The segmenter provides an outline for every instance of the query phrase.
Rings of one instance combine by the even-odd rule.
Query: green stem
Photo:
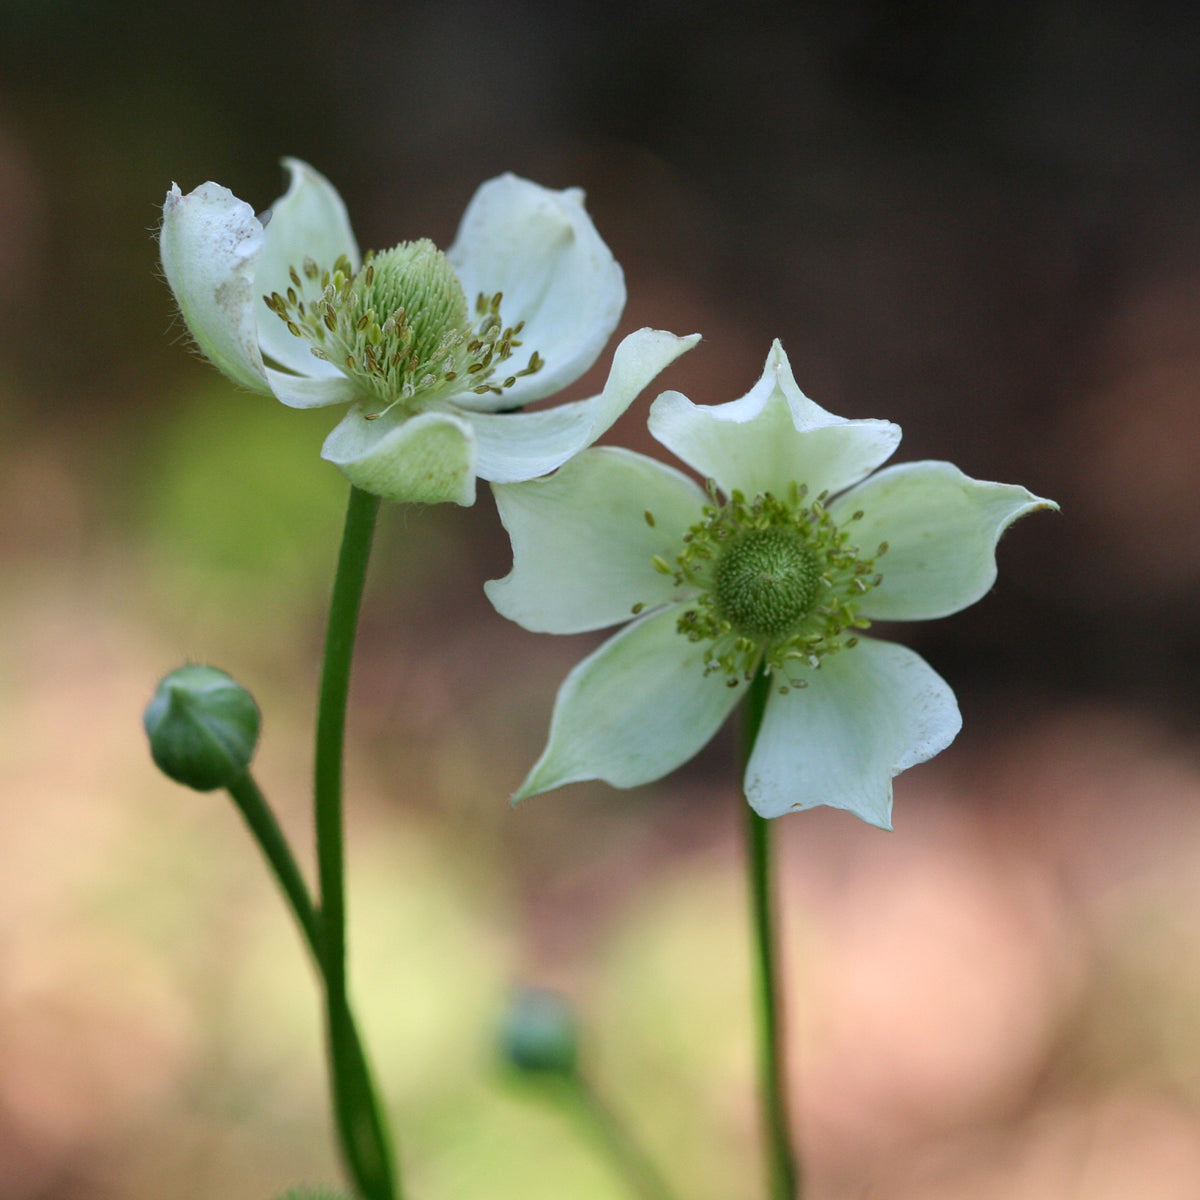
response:
[[[255,840],[261,849],[293,912],[315,961],[320,967],[320,921],[304,880],[283,834],[260,789],[248,772],[228,786],[227,790],[246,821]]]
[[[346,1165],[365,1200],[399,1200],[389,1144],[375,1089],[347,999],[346,982],[344,849],[342,811],[343,749],[351,664],[379,498],[353,487],[350,495],[329,614],[317,714],[314,783],[316,846],[320,901],[320,961],[325,987],[332,1098]]]
[[[278,824],[262,793],[250,774],[246,773],[227,789],[244,818],[278,882],[294,914],[323,979],[325,975],[322,945],[322,923],[294,857]],[[354,1132],[351,1144],[355,1147],[377,1143],[386,1151],[381,1124],[371,1114],[377,1112],[366,1061],[352,1013],[344,1001],[336,1022],[330,1018],[331,1035],[335,1027],[339,1041],[338,1059],[349,1097],[364,1097],[371,1106],[365,1116],[354,1106],[343,1116],[339,1109],[339,1130],[349,1121]],[[369,1167],[353,1167],[357,1179],[361,1170],[370,1178]],[[370,1163],[370,1156],[359,1153],[359,1157]]]
[[[769,1191],[771,1200],[799,1200],[802,1186],[799,1162],[792,1149],[786,1074],[782,1005],[777,965],[777,932],[772,880],[771,825],[747,804],[748,867],[758,984],[760,1086],[767,1134]],[[742,741],[743,770],[753,749],[771,686],[771,676],[761,672],[752,680],[745,707]]]
[[[577,1072],[573,1072],[562,1081],[568,1086],[581,1114],[586,1120],[603,1148],[629,1183],[633,1192],[644,1200],[674,1200],[673,1194],[653,1163],[633,1140],[628,1132],[589,1083]]]
[[[317,714],[314,779],[317,857],[324,946],[322,960],[330,990],[345,992],[345,915],[344,850],[342,824],[342,779],[346,714],[353,652],[379,498],[353,487],[350,495],[328,619]]]

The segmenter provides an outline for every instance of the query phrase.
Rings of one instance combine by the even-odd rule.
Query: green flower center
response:
[[[755,637],[768,638],[786,635],[810,610],[815,602],[820,584],[818,561],[801,536],[786,528],[747,529],[738,533],[721,550],[712,574],[712,594],[714,610],[725,618],[733,628]]]
[[[874,561],[888,550],[885,542],[868,558],[851,541],[851,526],[864,515],[858,510],[839,527],[826,509],[827,492],[808,502],[806,486],[793,484],[783,500],[767,493],[749,501],[736,489],[724,504],[717,501],[715,483],[708,483],[711,502],[684,536],[684,546],[673,563],[656,556],[654,565],[693,597],[678,620],[678,630],[692,642],[711,641],[704,653],[706,673],[723,672],[732,687],[762,668],[785,679],[780,690],[806,686],[805,670],[818,668],[826,655],[856,645],[858,632],[871,624],[858,610],[862,597],[882,581]]]
[[[370,420],[397,403],[414,412],[440,397],[465,392],[500,395],[520,377],[536,373],[544,362],[535,350],[523,369],[501,375],[500,368],[522,344],[519,338],[524,322],[506,327],[499,313],[503,294],[478,295],[472,319],[460,281],[445,255],[426,239],[368,255],[357,273],[344,255],[327,271],[309,258],[289,272],[291,284],[285,295],[275,292],[263,299],[294,335],[308,342],[314,356],[330,362],[363,385],[365,395],[379,410],[368,415]]]

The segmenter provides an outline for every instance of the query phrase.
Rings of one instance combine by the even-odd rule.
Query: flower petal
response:
[[[558,692],[546,749],[512,800],[516,801],[573,782],[598,778],[617,787],[632,787],[660,778],[691,758],[712,738],[741,696],[741,690],[727,687],[722,673],[704,674],[702,645],[690,642],[675,629],[680,606],[674,605],[638,620],[614,636],[572,670]]]
[[[865,477],[893,453],[902,436],[899,427],[888,421],[871,419],[847,420],[826,412],[803,394],[795,382],[786,354],[777,339],[773,344],[761,379],[749,393],[738,400],[714,406],[698,406],[678,392],[665,392],[652,403],[648,427],[656,439],[707,478],[713,478],[727,495],[736,487],[751,498],[766,491],[782,497],[792,482],[806,484],[813,498],[825,490],[834,494]]]
[[[275,291],[283,295],[294,285],[288,270],[295,268],[302,283],[297,292],[303,297],[320,295],[319,284],[305,278],[302,267],[306,257],[323,269],[330,269],[339,256],[346,255],[356,271],[362,262],[345,207],[336,189],[319,173],[301,160],[288,158],[283,161],[290,174],[288,190],[271,208],[266,220],[263,250],[254,281],[260,345],[266,356],[304,376],[327,377],[342,375],[333,365],[313,356],[308,342],[291,334],[284,322],[261,299]]]
[[[889,547],[877,564],[884,581],[864,597],[860,609],[868,618],[909,620],[938,618],[958,611],[978,601],[992,587],[997,575],[995,549],[1002,532],[1020,516],[1039,509],[1056,509],[1054,502],[1036,497],[1024,487],[974,480],[948,462],[926,461],[896,465],[879,472],[833,503],[829,509],[835,520],[845,520],[854,510],[862,510],[865,516],[852,527],[855,540],[867,556],[884,540]]]
[[[428,411],[405,420],[385,415],[374,421],[368,421],[354,409],[329,434],[322,449],[322,457],[338,466],[354,486],[397,502],[474,504],[475,494],[475,445],[469,424],[461,418],[446,412]]]
[[[745,793],[755,811],[767,818],[822,805],[846,809],[870,824],[891,829],[892,778],[907,768],[931,758],[947,747],[961,729],[961,717],[951,687],[913,651],[893,643],[865,638],[854,647],[826,657],[819,668],[808,676],[809,687],[769,696],[761,727],[745,773]]]
[[[602,447],[580,453],[552,476],[528,482],[493,486],[499,514],[512,542],[514,564],[509,576],[485,583],[485,592],[500,614],[532,631],[566,634],[596,629],[628,620],[636,602],[650,609],[681,598],[673,579],[652,567],[653,556],[673,558],[689,525],[697,520],[707,497],[689,478],[655,460],[622,448]],[[646,512],[653,513],[654,526],[647,522]]]
[[[201,352],[230,379],[253,391],[269,394],[257,337],[254,278],[263,250],[264,231],[250,206],[216,183],[207,182],[185,196],[174,183],[165,200],[160,243],[162,267],[186,323]]]
[[[618,346],[602,393],[594,397],[532,412],[510,413],[469,413],[479,444],[478,475],[496,483],[518,482],[548,474],[600,437],[625,410],[657,374],[700,339],[698,333],[685,337],[646,328],[630,333]]]
[[[504,294],[500,313],[508,327],[523,321],[522,348],[514,353],[513,363],[523,367],[529,354],[537,350],[546,363],[537,373],[520,379],[494,402],[501,407],[520,406],[552,394],[577,379],[591,366],[617,325],[627,297],[622,272],[585,211],[582,190],[552,191],[508,173],[481,185],[463,216],[455,242],[446,253],[457,271],[471,308],[478,295]]]
[[[272,391],[276,398],[289,407],[301,409],[322,407],[361,399],[359,390],[350,378],[339,372],[327,377],[314,378],[266,367],[266,375]],[[329,366],[314,357],[313,362],[321,367]]]

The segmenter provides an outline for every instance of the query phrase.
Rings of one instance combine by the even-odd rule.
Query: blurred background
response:
[[[1007,535],[996,590],[965,614],[889,632],[921,652],[958,690],[966,727],[950,751],[898,779],[892,835],[827,809],[782,820],[780,834],[795,1108],[816,1200],[1180,1199],[1200,1195],[1200,623],[1200,18],[1192,5],[1106,1],[749,3],[443,3],[0,0],[0,1195],[6,1200],[265,1200],[291,1183],[338,1178],[326,1111],[318,1006],[302,948],[231,805],[169,785],[149,764],[139,717],[158,677],[187,658],[220,664],[254,690],[267,715],[258,773],[307,864],[311,700],[346,485],[317,452],[334,419],[238,392],[189,350],[158,269],[155,231],[165,190],[215,179],[262,210],[283,190],[282,155],[306,158],[340,188],[364,248],[425,235],[446,246],[476,185],[507,169],[556,187],[579,185],[630,286],[620,335],[646,324],[705,337],[657,383],[713,404],[744,394],[779,336],[803,388],[831,412],[899,421],[906,433],[897,459],[948,458],[975,476],[1021,483],[1063,505]],[[529,636],[492,613],[480,584],[508,571],[508,544],[485,493],[474,508],[384,509],[364,616],[349,753],[352,979],[415,1195],[430,1200],[624,1196],[623,1185],[569,1118],[506,1080],[492,1050],[508,989],[522,981],[562,989],[578,1006],[595,1081],[690,1200],[761,1196],[734,742],[728,735],[667,781],[631,793],[584,785],[510,809],[505,800],[541,748],[557,682],[596,639]],[[649,450],[645,397],[607,439]]]

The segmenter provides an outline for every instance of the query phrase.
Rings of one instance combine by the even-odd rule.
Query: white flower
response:
[[[779,342],[774,343],[760,382],[741,400],[699,408],[678,392],[665,392],[651,406],[650,428],[655,438],[711,482],[707,493],[685,475],[648,457],[616,448],[591,449],[544,480],[493,487],[513,548],[513,572],[485,586],[499,612],[533,631],[574,634],[637,618],[574,668],[558,692],[547,746],[513,801],[576,781],[596,778],[626,788],[660,778],[696,754],[718,730],[757,672],[770,671],[773,685],[743,782],[747,799],[764,818],[819,805],[846,808],[870,823],[889,829],[894,775],[941,752],[955,737],[962,722],[952,690],[917,654],[898,644],[858,636],[872,619],[911,620],[946,616],[979,600],[996,580],[995,547],[1002,532],[1025,512],[1057,506],[1017,486],[975,481],[947,462],[917,462],[876,470],[899,445],[900,429],[886,420],[844,420],[823,410],[800,392]]]
[[[553,470],[600,436],[659,371],[697,340],[643,328],[619,343],[604,391],[593,398],[534,412],[513,411],[562,390],[590,368],[618,323],[626,298],[622,272],[585,212],[581,190],[552,191],[507,173],[480,186],[464,215],[454,244],[444,255],[428,241],[405,243],[376,255],[360,256],[341,198],[331,184],[305,163],[289,158],[290,188],[261,220],[227,189],[209,181],[185,196],[175,184],[166,197],[160,243],[164,272],[200,351],[235,382],[298,408],[350,403],[353,408],[327,438],[322,453],[358,487],[397,501],[474,503],[476,475],[495,482],[525,481]]]

